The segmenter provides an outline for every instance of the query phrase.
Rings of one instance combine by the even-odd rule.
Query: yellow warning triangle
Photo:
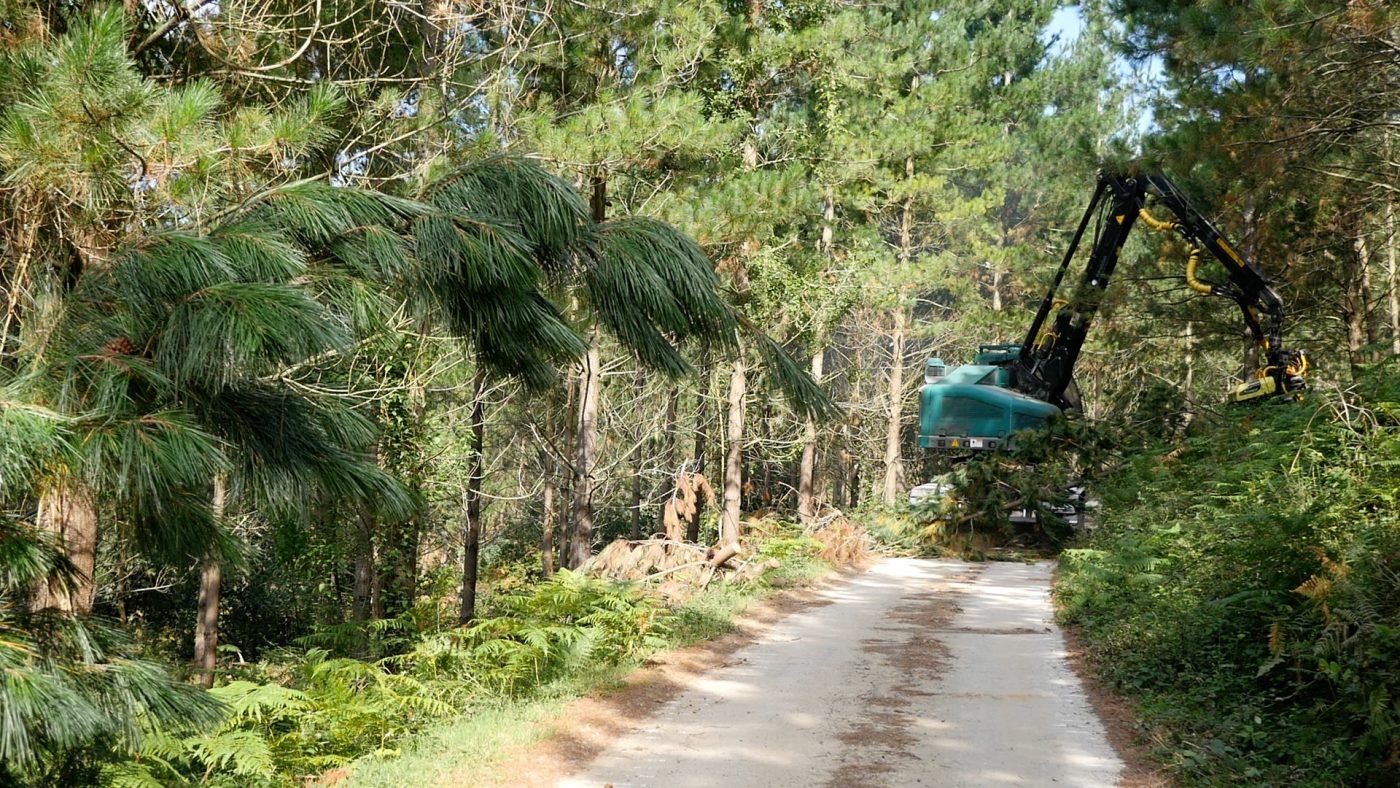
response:
[[[1121,225],[1124,221],[1125,215],[1119,215],[1115,217],[1116,221]]]

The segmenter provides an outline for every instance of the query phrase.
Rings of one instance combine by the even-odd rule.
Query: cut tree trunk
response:
[[[221,583],[221,566],[216,556],[208,554],[202,562],[197,600],[197,616],[194,640],[193,665],[200,684],[207,688],[213,685],[217,663]],[[222,476],[215,478],[211,503],[212,514],[217,521],[224,517],[226,502],[226,483]]]
[[[72,615],[85,616],[91,614],[95,595],[95,570],[98,535],[98,518],[95,505],[87,491],[75,480],[61,477],[41,493],[38,505],[38,525],[41,530],[50,533],[76,571],[71,589],[41,582],[35,590],[32,606],[34,610],[53,609]]]
[[[594,525],[592,498],[593,487],[592,470],[596,457],[599,390],[601,383],[601,363],[599,338],[596,327],[591,334],[580,382],[577,446],[573,480],[573,525],[567,565],[570,569],[576,569],[589,559],[591,554]]]
[[[746,372],[745,363],[741,351],[736,353],[731,376],[728,398],[728,421],[725,471],[723,489],[723,504],[720,534],[720,544],[738,541],[740,534],[743,458],[744,422],[744,404],[746,392]]]
[[[818,431],[816,421],[809,416],[805,423],[803,445],[799,470],[798,493],[798,511],[800,520],[804,523],[810,523],[815,519],[818,509],[817,503],[816,476]],[[811,374],[813,379],[820,384],[823,370],[824,348],[819,340],[811,362]]]
[[[901,448],[902,425],[904,348],[906,325],[905,314],[903,308],[896,308],[892,336],[892,351],[888,381],[888,417],[884,463],[885,470],[883,490],[885,504],[891,506],[897,504],[904,479],[904,471]]]
[[[459,619],[460,624],[467,624],[475,618],[479,565],[480,542],[482,530],[481,496],[484,470],[484,401],[486,390],[486,378],[484,369],[477,370],[470,416],[471,444],[468,484],[464,492],[465,525],[463,569],[463,581]]]

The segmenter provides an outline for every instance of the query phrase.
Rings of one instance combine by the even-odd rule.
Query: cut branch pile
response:
[[[580,571],[589,575],[623,581],[660,582],[659,592],[668,597],[683,597],[706,586],[719,575],[728,580],[752,577],[755,571],[751,566],[752,561],[735,564],[734,559],[744,553],[744,547],[738,543],[714,547],[709,547],[658,537],[644,540],[617,539],[581,567]]]

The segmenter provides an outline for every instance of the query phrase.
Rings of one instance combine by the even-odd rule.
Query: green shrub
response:
[[[1316,399],[1312,407],[1286,404],[1229,412],[1215,422],[1199,426],[1180,445],[1164,445],[1135,458],[1104,485],[1098,525],[1077,549],[1064,552],[1057,594],[1065,622],[1080,626],[1101,674],[1139,700],[1145,720],[1165,743],[1161,756],[1191,784],[1246,784],[1369,785],[1393,780],[1400,751],[1400,540],[1400,396],[1378,386],[1366,402]]]
[[[628,585],[589,579],[564,571],[547,581],[499,599],[491,615],[466,626],[411,636],[404,634],[423,624],[419,611],[385,622],[376,622],[375,629],[391,633],[409,647],[400,653],[373,662],[335,656],[323,647],[279,652],[248,671],[248,676],[210,691],[232,711],[223,726],[203,735],[148,737],[135,758],[108,768],[107,780],[120,785],[160,785],[183,780],[230,786],[287,785],[368,754],[390,752],[404,737],[487,699],[526,694],[572,670],[622,665],[661,645],[669,627],[667,611]]]

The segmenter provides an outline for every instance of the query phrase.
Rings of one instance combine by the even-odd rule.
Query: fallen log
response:
[[[709,557],[709,563],[711,567],[717,569],[723,566],[731,559],[742,551],[741,545],[736,541],[715,549]]]

